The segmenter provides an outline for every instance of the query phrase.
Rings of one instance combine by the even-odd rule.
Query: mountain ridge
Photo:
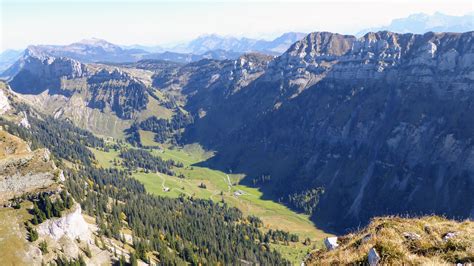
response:
[[[96,38],[85,39],[66,45],[30,45],[23,51],[8,50],[2,53],[0,69],[2,76],[7,78],[11,76],[11,72],[7,69],[12,66],[18,58],[34,51],[37,53],[54,57],[66,57],[77,60],[83,63],[95,63],[102,62],[119,63],[136,62],[140,60],[153,59],[164,60],[182,63],[188,63],[198,61],[204,59],[216,59],[220,60],[229,59],[235,59],[244,53],[255,52],[266,53],[272,55],[278,55],[285,51],[292,43],[306,34],[295,32],[289,32],[269,41],[258,39],[228,37],[224,37],[214,34],[201,36],[187,43],[168,48],[152,47],[141,45],[134,45],[122,46],[114,44],[102,39]]]
[[[317,205],[313,207],[313,218],[317,224],[339,232],[366,222],[373,216],[407,212],[414,213],[440,213],[455,217],[471,217],[474,210],[460,203],[472,200],[467,192],[474,184],[472,148],[469,137],[474,121],[462,113],[469,113],[472,107],[469,103],[473,95],[473,32],[451,33],[400,34],[382,31],[360,37],[324,32],[313,32],[294,44],[282,56],[275,57],[253,54],[242,56],[235,60],[217,60],[207,59],[184,65],[144,64],[152,68],[146,74],[150,80],[146,88],[171,97],[194,117],[194,122],[185,127],[182,142],[189,143],[198,142],[207,149],[216,151],[218,155],[205,162],[206,166],[248,175],[243,181],[261,187],[267,197],[285,201],[290,193],[305,193],[306,189],[324,188]],[[118,105],[125,104],[129,100],[144,112],[149,108],[133,97],[125,97]],[[128,115],[120,117],[120,108],[114,108],[118,121],[130,121]],[[109,69],[102,84],[106,86],[115,74]],[[108,109],[95,104],[93,109],[101,113]],[[106,95],[104,88],[98,90],[100,98]],[[120,68],[128,72],[137,70]],[[106,99],[117,99],[109,95]],[[260,179],[263,175],[271,178]]]
[[[319,225],[333,223],[333,229],[349,228],[367,220],[372,215],[380,215],[406,211],[448,213],[453,216],[470,217],[473,210],[468,206],[461,207],[461,202],[470,201],[469,197],[462,200],[453,194],[433,193],[443,187],[448,191],[449,182],[454,182],[449,189],[453,193],[458,189],[465,191],[474,184],[472,175],[452,172],[455,182],[442,177],[442,169],[455,162],[450,158],[472,151],[466,128],[462,131],[439,111],[444,108],[450,112],[469,112],[468,99],[472,98],[472,46],[473,32],[460,34],[442,33],[428,33],[423,35],[380,32],[367,34],[359,39],[353,36],[325,33],[313,33],[291,47],[287,52],[273,60],[263,75],[231,98],[217,100],[203,118],[196,120],[186,132],[189,142],[197,141],[207,148],[217,150],[217,156],[207,163],[212,166],[244,173],[255,178],[261,175],[270,175],[276,180],[262,186],[268,193],[283,196],[290,191],[299,192],[302,188],[323,186],[325,190],[314,216]],[[431,185],[427,174],[433,161],[439,162],[436,186]],[[417,134],[426,134],[435,129],[424,143],[439,143],[433,146],[426,144],[415,146]],[[440,119],[457,137],[442,130],[435,120]],[[443,146],[443,141],[461,146],[459,152]],[[462,159],[463,167],[472,171],[471,159]],[[429,160],[422,154],[443,154],[436,159]],[[418,175],[424,176],[423,186],[412,179]],[[420,198],[429,195],[436,197],[431,204]],[[359,165],[356,179],[351,181],[356,161]],[[412,156],[416,163],[400,157],[397,153]],[[467,93],[465,101],[455,103],[461,93]],[[388,189],[390,182],[399,187],[399,192]],[[438,110],[425,103],[430,101],[439,103]],[[470,125],[469,118],[464,116],[460,125]],[[420,124],[414,119],[417,115],[427,121]],[[415,108],[417,100],[423,102],[423,109]],[[395,194],[389,199],[381,199],[383,194]],[[378,178],[386,174],[389,181],[383,182]],[[434,190],[431,192],[414,192],[417,190]],[[407,111],[411,109],[418,110],[416,114]],[[400,207],[399,197],[405,197]],[[281,161],[276,167],[273,161]],[[460,200],[457,205],[450,202]]]

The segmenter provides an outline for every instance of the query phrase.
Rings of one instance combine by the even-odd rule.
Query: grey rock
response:
[[[379,254],[378,253],[375,248],[371,248],[369,251],[368,256],[368,262],[370,266],[374,266],[379,265],[380,260],[381,258]]]
[[[455,232],[450,232],[446,233],[443,237],[443,240],[445,241],[449,241],[448,240],[457,236],[457,233]]]
[[[31,126],[29,122],[28,117],[26,113],[27,112],[22,112],[22,114],[23,118],[20,120],[19,125],[25,128],[29,129]]]
[[[325,239],[324,242],[325,245],[328,250],[333,250],[337,248],[339,246],[337,242],[338,238],[336,237],[329,237]]]
[[[11,109],[11,107],[8,99],[3,90],[0,90],[0,114],[4,114],[5,113],[9,110]]]
[[[368,234],[363,237],[361,242],[363,243],[361,244],[364,244],[368,242],[372,237],[372,235],[370,234]]]
[[[50,160],[49,151],[46,149],[38,149],[34,151],[30,151],[29,146],[18,138],[5,133],[5,137],[0,143],[0,147],[5,150],[0,152],[0,202],[4,202],[16,196],[20,196],[25,193],[30,192],[34,192],[41,189],[45,189],[55,183],[55,172],[58,170],[53,161]]]
[[[413,240],[418,240],[422,237],[420,235],[412,232],[404,232],[403,235],[406,239]]]
[[[71,239],[79,239],[82,241],[89,241],[91,238],[91,232],[81,213],[82,211],[80,205],[77,203],[73,210],[73,211],[60,218],[51,219],[41,224],[38,228],[38,233],[43,236],[48,236],[56,240],[58,240],[66,236]]]

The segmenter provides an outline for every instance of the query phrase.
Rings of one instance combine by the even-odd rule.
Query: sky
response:
[[[246,0],[234,1],[192,1],[112,0],[93,1],[89,0],[0,0],[0,51],[7,49],[22,49],[31,44],[66,44],[92,37],[104,39],[113,43],[124,45],[138,44],[147,45],[169,45],[189,40],[204,34],[216,34],[229,36],[271,39],[287,31],[310,32],[324,30],[334,32],[353,34],[365,28],[387,25],[395,18],[405,17],[411,14],[440,12],[450,15],[462,15],[473,11],[473,1],[469,0],[352,0],[296,1],[284,0],[276,1],[262,0],[258,2]]]

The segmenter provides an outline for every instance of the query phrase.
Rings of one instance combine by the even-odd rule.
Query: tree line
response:
[[[30,119],[31,129],[27,130],[4,121],[11,133],[18,135],[37,146],[49,148],[58,160],[64,159],[76,162],[79,166],[74,169],[65,169],[67,191],[80,204],[84,212],[97,218],[98,234],[126,242],[122,230],[125,226],[133,231],[133,238],[131,258],[139,258],[146,262],[150,260],[149,254],[155,254],[161,264],[166,265],[188,264],[197,265],[215,265],[219,264],[232,265],[246,263],[269,265],[284,265],[289,263],[265,241],[266,235],[260,228],[262,224],[258,217],[245,217],[239,209],[229,207],[226,203],[221,203],[189,197],[169,198],[155,196],[147,193],[143,185],[131,177],[127,171],[97,168],[92,164],[94,157],[87,147],[103,147],[103,142],[81,130],[75,128],[70,122],[47,118],[43,120]],[[68,198],[62,196],[54,202],[47,196],[41,196],[32,211],[39,223],[45,218],[52,217],[70,204]],[[73,261],[61,261],[62,265],[77,264],[79,260]],[[138,166],[155,167],[153,163],[151,165],[143,164],[142,157]],[[143,157],[149,159],[147,155],[139,154]],[[273,239],[277,238],[277,234],[273,233]]]
[[[172,160],[164,160],[160,157],[154,156],[149,152],[145,150],[137,149],[122,149],[119,156],[123,159],[122,165],[132,170],[139,168],[146,169],[144,170],[149,171],[160,172],[169,175],[174,175],[174,172],[170,169],[174,166],[179,167],[183,167],[183,163],[178,163]]]
[[[30,212],[33,216],[30,222],[34,225],[40,224],[44,221],[53,217],[61,217],[62,211],[72,208],[74,202],[70,195],[64,190],[60,193],[60,197],[52,201],[49,193],[44,192],[39,194],[37,198],[33,200],[33,207]]]
[[[163,143],[170,142],[173,144],[179,143],[178,142],[181,137],[182,130],[189,124],[193,123],[193,119],[192,116],[184,112],[180,108],[176,107],[173,115],[171,119],[156,118],[158,117],[152,116],[143,121],[139,123],[134,123],[130,128],[126,130],[126,137],[127,141],[133,145],[140,147],[143,146],[141,142],[140,138],[139,129],[149,131],[155,133],[154,139],[156,142]]]

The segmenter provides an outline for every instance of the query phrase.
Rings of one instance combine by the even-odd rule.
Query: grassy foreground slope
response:
[[[382,265],[437,265],[462,263],[463,264],[474,262],[474,222],[468,220],[461,222],[450,220],[437,216],[427,216],[418,218],[382,217],[373,219],[366,229],[338,238],[339,247],[330,251],[322,249],[312,253],[307,262],[311,265],[332,265],[367,264],[369,250],[374,248],[378,254]]]
[[[30,252],[31,246],[24,236],[27,235],[24,223],[31,219],[31,215],[28,213],[27,208],[32,206],[23,206],[19,210],[4,208],[0,209],[0,261],[7,262],[13,262],[18,263],[15,265],[31,265],[34,261],[31,256],[24,256]]]
[[[195,144],[179,148],[173,148],[162,144],[160,149],[153,149],[150,153],[163,159],[171,159],[184,165],[180,168],[172,168],[177,176],[171,176],[160,173],[147,173],[139,171],[133,173],[133,177],[145,185],[148,192],[158,195],[169,197],[177,197],[182,194],[199,198],[210,199],[217,202],[223,201],[231,206],[239,208],[246,215],[254,215],[259,217],[264,223],[266,229],[277,229],[289,231],[298,235],[301,240],[297,243],[289,243],[288,245],[272,244],[283,256],[294,263],[300,263],[308,251],[316,247],[321,247],[323,238],[329,235],[317,229],[307,215],[295,213],[283,205],[273,201],[262,199],[262,192],[255,188],[238,185],[238,181],[244,176],[235,174],[229,174],[219,171],[195,165],[209,158],[214,154],[203,150],[199,145]],[[100,165],[104,167],[122,167],[112,165],[113,160],[120,161],[119,153],[112,150],[106,152],[92,149]],[[301,242],[307,238],[311,239],[311,245],[305,245]],[[200,188],[201,183],[205,184],[207,188]],[[179,174],[185,178],[178,178]]]

